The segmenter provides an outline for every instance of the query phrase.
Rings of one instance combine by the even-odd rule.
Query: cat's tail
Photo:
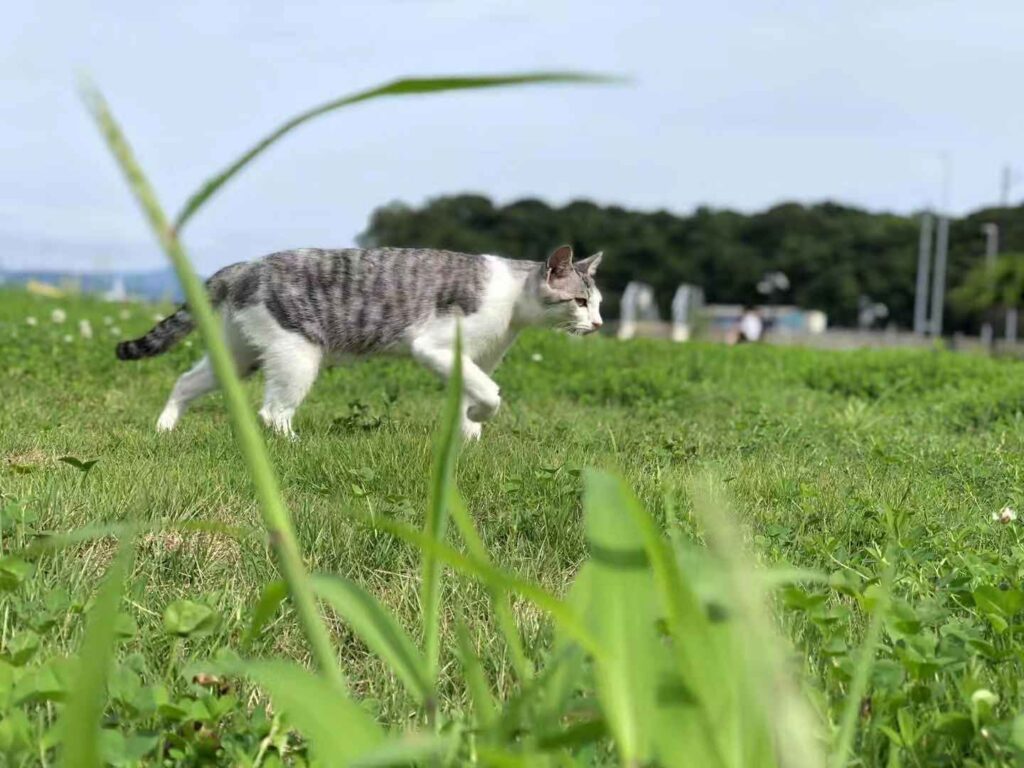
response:
[[[149,332],[139,338],[118,343],[115,350],[117,358],[121,360],[134,360],[151,357],[164,353],[195,329],[195,323],[186,305],[182,304],[174,313],[158,322]],[[207,292],[212,305],[216,308],[227,298],[231,285],[248,264],[243,262],[225,267],[213,275],[206,283]]]
[[[121,360],[135,360],[154,356],[164,353],[190,333],[195,327],[193,319],[183,304],[177,311],[162,320],[143,336],[139,338],[118,343],[115,350],[117,358]]]

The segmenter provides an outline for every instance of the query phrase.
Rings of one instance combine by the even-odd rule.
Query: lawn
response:
[[[853,765],[1014,765],[1024,749],[1022,623],[1024,567],[1019,521],[994,521],[1003,507],[1024,508],[1024,367],[1019,363],[933,351],[828,352],[749,345],[735,348],[641,340],[578,339],[538,332],[520,338],[495,376],[503,391],[503,409],[459,459],[456,481],[493,562],[562,596],[587,555],[583,524],[583,467],[607,468],[620,474],[657,521],[687,546],[702,543],[704,527],[692,514],[694,485],[711,477],[728,491],[728,516],[759,568],[804,568],[824,578],[779,586],[771,607],[828,741],[840,718],[872,606],[878,601],[887,546],[896,554],[893,596],[859,718]],[[200,401],[172,434],[156,435],[154,423],[174,380],[200,353],[199,337],[154,360],[124,364],[114,359],[113,343],[147,330],[164,307],[37,297],[7,289],[0,294],[0,490],[2,554],[15,555],[44,534],[97,528],[126,521],[145,523],[122,603],[124,636],[110,690],[104,747],[111,762],[243,764],[301,761],[302,748],[250,688],[223,687],[192,675],[193,664],[225,649],[246,650],[248,623],[265,585],[278,576],[220,396]],[[373,360],[325,371],[296,417],[297,443],[268,436],[268,446],[310,571],[345,575],[378,597],[414,636],[419,622],[419,552],[370,523],[387,518],[423,527],[435,432],[444,406],[443,385],[409,360]],[[32,569],[0,568],[2,651],[0,666],[0,749],[12,765],[50,763],[67,670],[82,635],[80,615],[117,550],[115,536],[98,536],[28,556]],[[463,618],[498,697],[512,696],[516,677],[483,589],[464,578],[445,580],[439,708],[456,714],[470,708],[455,654],[455,619]],[[332,623],[352,691],[381,722],[399,724],[416,720],[417,705],[389,667],[332,614]],[[250,654],[308,660],[307,646],[287,604],[257,633]],[[553,627],[540,611],[518,599],[513,606],[529,658],[541,666],[553,646]],[[715,609],[715,583],[695,567],[696,591]],[[257,377],[246,384],[255,405],[261,387]],[[609,757],[598,740],[586,760]],[[93,338],[83,338],[78,322],[88,319]],[[209,524],[204,531],[183,528],[184,522]]]

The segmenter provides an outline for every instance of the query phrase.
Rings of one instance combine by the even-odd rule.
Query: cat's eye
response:
[[[575,301],[578,307],[587,307],[588,301],[587,303],[587,299],[583,298],[576,298]]]

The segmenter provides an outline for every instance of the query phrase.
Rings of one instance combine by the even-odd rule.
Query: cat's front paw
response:
[[[482,432],[482,426],[480,423],[464,419],[463,418],[460,429],[463,442],[475,442],[480,440]]]
[[[490,420],[499,409],[501,402],[501,397],[495,396],[492,400],[485,402],[478,402],[474,403],[467,408],[466,414],[469,419],[474,422],[484,422]]]
[[[167,406],[160,415],[157,422],[156,427],[156,432],[168,432],[173,430],[179,418],[179,414],[178,409]]]

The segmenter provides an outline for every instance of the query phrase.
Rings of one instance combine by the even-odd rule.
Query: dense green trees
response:
[[[419,209],[396,202],[375,211],[361,242],[374,245],[429,246],[539,259],[558,243],[571,242],[580,254],[605,250],[601,279],[609,299],[608,314],[616,317],[618,297],[628,280],[639,279],[654,285],[664,313],[679,282],[702,284],[710,302],[760,301],[755,285],[766,271],[780,269],[790,277],[791,289],[776,300],[827,311],[831,324],[851,325],[856,322],[858,296],[866,295],[889,306],[893,322],[904,328],[912,324],[919,224],[917,217],[871,212],[830,202],[807,206],[788,202],[753,215],[701,207],[686,217],[664,211],[640,212],[578,200],[557,209],[533,198],[498,207],[485,197],[467,194],[434,199]],[[964,282],[969,271],[983,258],[982,222],[997,222],[1004,250],[1024,251],[1024,206],[981,210],[951,223],[948,286],[952,290]],[[976,311],[951,305],[947,312],[946,329],[972,330],[978,321]]]
[[[961,309],[966,313],[983,313],[988,310],[1004,310],[1024,307],[1024,254],[1003,254],[991,267],[982,261],[969,271],[963,284],[953,291],[951,298],[955,308]]]

